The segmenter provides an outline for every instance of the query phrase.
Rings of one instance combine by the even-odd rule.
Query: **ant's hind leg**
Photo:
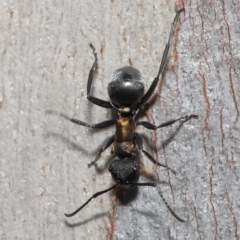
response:
[[[184,11],[184,7],[177,12],[173,21],[171,25],[171,29],[169,34],[168,41],[165,47],[165,48],[161,61],[159,68],[158,73],[156,77],[153,81],[150,87],[146,93],[142,98],[135,108],[136,109],[138,109],[141,105],[145,104],[152,95],[155,90],[156,87],[159,81],[159,78],[162,71],[166,62],[169,51],[171,41],[174,31],[175,25],[181,12]]]
[[[104,108],[113,108],[113,107],[109,101],[101,100],[103,99],[96,98],[90,95],[92,83],[94,78],[94,70],[97,64],[97,62],[98,60],[96,51],[93,45],[91,43],[90,46],[92,48],[95,59],[95,60],[90,70],[88,79],[87,88],[87,96],[88,100],[97,105]]]

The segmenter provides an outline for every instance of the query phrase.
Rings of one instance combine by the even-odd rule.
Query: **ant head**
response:
[[[141,74],[137,69],[130,66],[126,66],[124,67],[116,70],[113,75],[111,81],[108,86],[108,93],[111,100],[114,105],[121,107],[130,107],[135,105],[139,102],[142,97],[144,93],[144,85],[143,83]]]
[[[130,159],[127,158],[123,159],[116,159],[111,162],[109,166],[109,170],[111,173],[113,179],[117,184],[122,185],[131,185],[131,183],[135,183],[138,182],[140,174],[140,171],[139,162],[133,159]]]

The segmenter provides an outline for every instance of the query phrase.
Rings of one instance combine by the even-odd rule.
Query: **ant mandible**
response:
[[[115,134],[106,142],[98,152],[95,160],[90,163],[90,165],[96,163],[100,157],[102,152],[112,145],[112,153],[119,158],[110,161],[109,170],[116,184],[109,188],[102,191],[97,192],[75,211],[69,214],[65,214],[66,217],[72,217],[81,210],[93,199],[119,186],[125,188],[129,188],[137,186],[147,186],[156,187],[156,184],[152,182],[142,183],[138,183],[140,175],[140,165],[139,161],[133,158],[136,154],[136,147],[153,163],[171,170],[165,165],[157,162],[152,155],[143,149],[143,141],[140,135],[135,132],[136,126],[142,125],[144,127],[148,129],[153,130],[171,125],[176,122],[181,120],[184,122],[192,118],[197,118],[197,115],[190,115],[171,120],[156,126],[146,121],[134,121],[139,111],[140,106],[146,103],[152,95],[159,81],[160,75],[164,67],[168,55],[172,34],[173,36],[174,28],[180,13],[185,10],[181,8],[176,14],[171,26],[169,37],[161,61],[157,76],[153,81],[148,91],[144,94],[144,86],[141,74],[136,68],[130,66],[126,66],[116,70],[113,75],[111,81],[108,85],[108,92],[110,101],[106,101],[92,96],[90,92],[94,75],[94,71],[98,60],[96,51],[92,44],[89,45],[92,48],[95,59],[90,71],[89,74],[87,86],[87,99],[96,105],[105,108],[112,108],[117,110],[118,118],[105,121],[92,125],[76,119],[70,118],[63,114],[60,114],[60,116],[76,124],[91,128],[103,128],[115,124],[116,130]],[[175,214],[163,197],[160,190],[160,195],[169,210],[176,219],[184,223],[184,220]]]

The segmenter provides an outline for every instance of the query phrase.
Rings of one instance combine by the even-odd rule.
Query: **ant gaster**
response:
[[[90,165],[95,163],[100,157],[102,152],[112,144],[112,153],[119,158],[112,160],[109,166],[109,170],[116,184],[109,188],[96,193],[74,212],[64,216],[71,217],[82,209],[93,199],[119,186],[126,188],[137,186],[147,186],[156,187],[156,184],[152,182],[142,183],[138,183],[140,175],[140,162],[132,157],[136,155],[136,147],[153,163],[171,170],[165,165],[157,162],[150,153],[146,152],[143,148],[143,141],[140,135],[135,130],[137,126],[141,125],[146,128],[152,130],[168,126],[176,122],[181,120],[184,122],[192,118],[197,118],[197,115],[192,115],[181,117],[177,119],[168,121],[157,126],[145,121],[135,121],[135,118],[138,113],[140,106],[146,103],[153,94],[159,81],[160,75],[164,67],[169,51],[171,38],[179,15],[185,9],[181,9],[177,13],[171,26],[171,30],[169,36],[161,61],[157,76],[153,81],[148,91],[144,94],[144,85],[141,73],[135,68],[130,66],[126,66],[116,70],[113,75],[111,81],[108,86],[108,92],[110,101],[107,101],[94,97],[90,94],[92,83],[94,76],[94,70],[98,62],[96,51],[92,44],[89,45],[92,48],[95,60],[89,73],[87,88],[87,99],[96,105],[105,108],[112,108],[117,110],[118,118],[101,122],[93,125],[83,122],[79,120],[70,118],[63,114],[59,115],[76,124],[91,128],[103,128],[115,124],[116,130],[115,134],[106,142],[98,152],[94,161],[90,163]],[[161,191],[159,190],[160,195],[169,210],[176,219],[184,223],[184,220],[175,214],[163,197]]]

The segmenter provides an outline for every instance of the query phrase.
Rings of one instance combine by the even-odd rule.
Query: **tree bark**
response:
[[[240,206],[239,197],[239,163],[240,147],[239,137],[240,59],[239,52],[240,38],[239,23],[240,1],[203,1],[197,0],[167,1],[132,1],[128,2],[112,1],[72,1],[68,2],[36,1],[10,2],[2,5],[1,20],[0,116],[1,120],[0,176],[1,210],[0,239],[7,239],[193,239],[239,239]],[[113,72],[122,66],[131,65],[141,71],[147,90],[156,75],[176,10],[183,7],[186,11],[181,13],[172,42],[168,60],[153,98],[145,105],[147,120],[157,125],[166,121],[190,114],[197,114],[199,118],[153,131],[147,130],[140,126],[137,131],[144,137],[144,147],[160,162],[167,165],[176,171],[176,175],[163,168],[156,167],[141,154],[137,155],[145,171],[139,182],[149,182],[148,175],[156,180],[157,188],[139,187],[135,193],[135,198],[125,202],[118,199],[114,191],[92,200],[82,211],[72,218],[66,218],[64,214],[75,210],[96,192],[110,187],[114,184],[107,169],[112,157],[110,147],[102,155],[96,167],[88,165],[95,157],[98,150],[106,140],[114,134],[114,128],[108,128],[97,131],[76,125],[54,114],[49,114],[48,110],[60,112],[88,123],[96,123],[112,118],[112,111],[95,106],[87,100],[87,78],[94,59],[89,43],[95,46],[99,59],[92,95],[108,101],[107,86]],[[179,222],[172,216],[159,195],[160,186],[166,200],[176,214],[185,219],[185,223]]]

